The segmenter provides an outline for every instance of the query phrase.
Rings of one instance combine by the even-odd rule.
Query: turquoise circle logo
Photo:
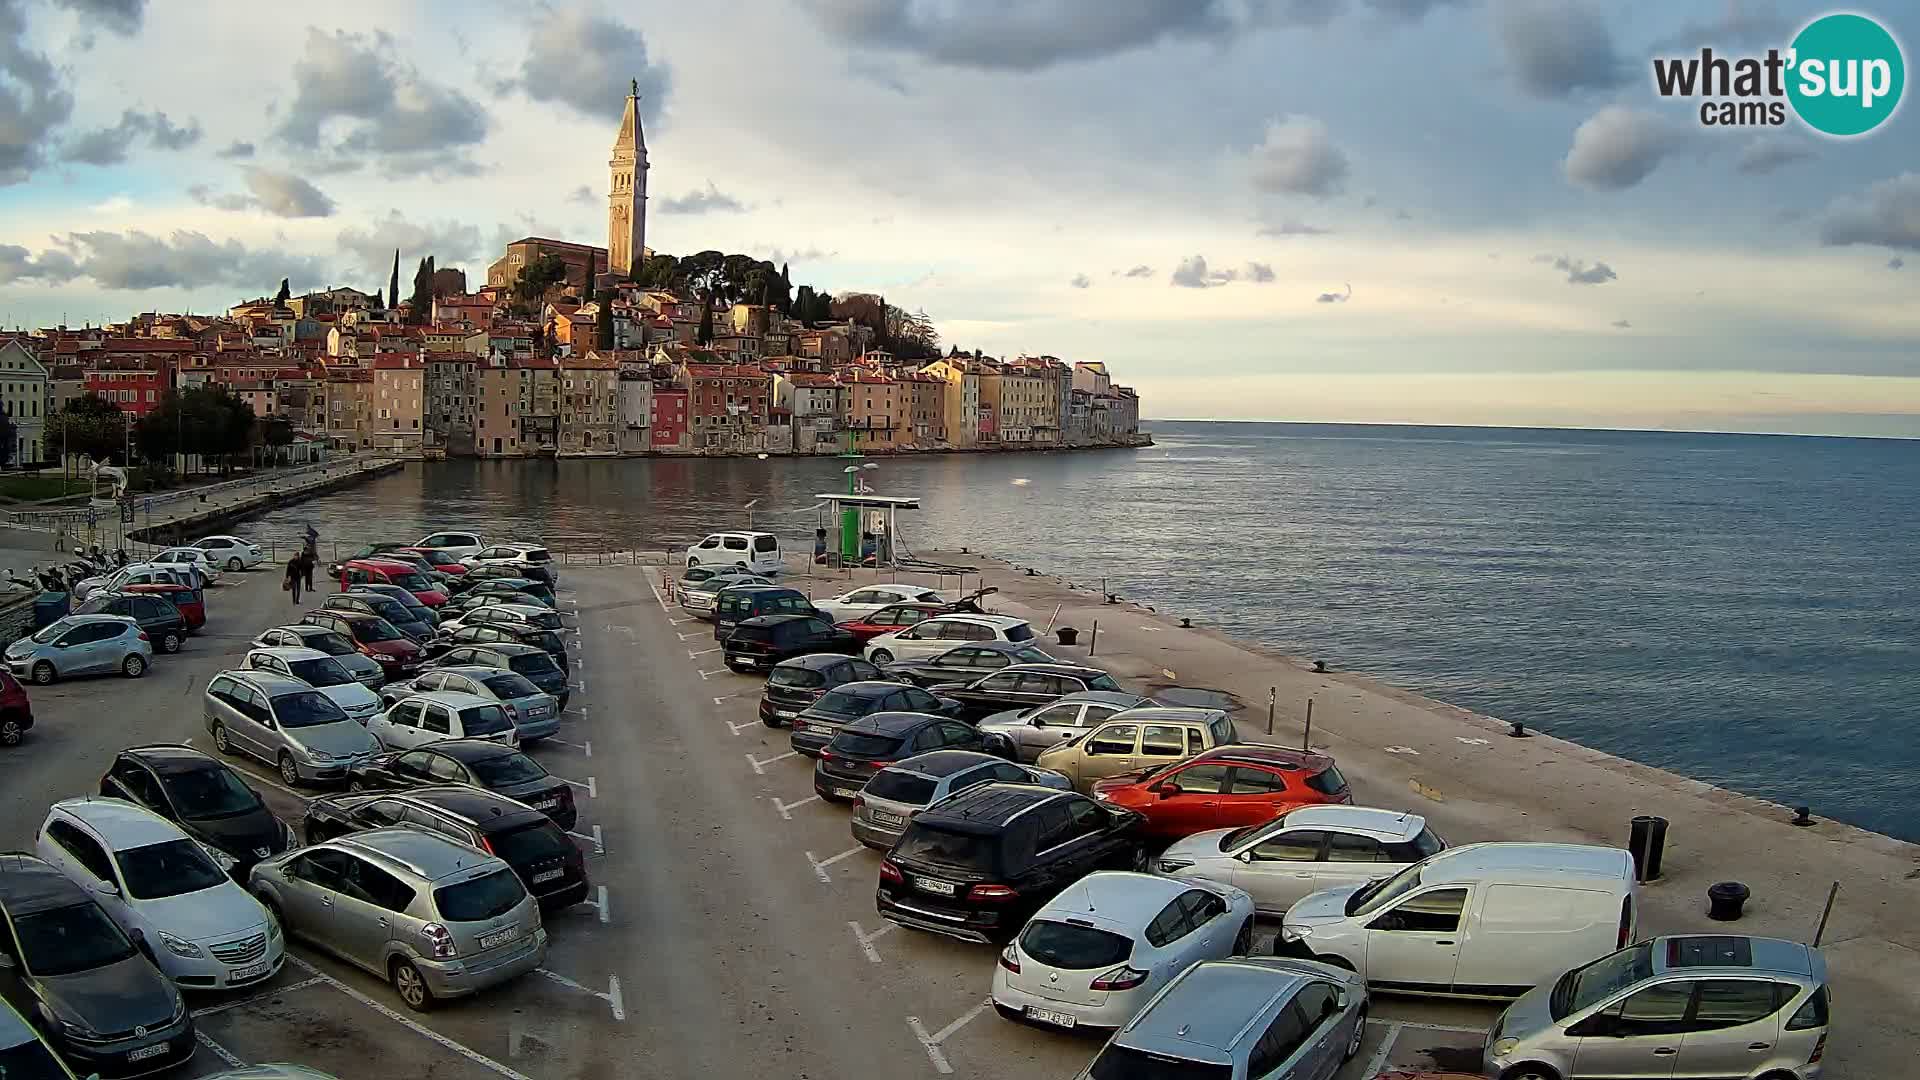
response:
[[[1885,122],[1898,109],[1905,83],[1904,59],[1899,43],[1888,30],[1869,17],[1850,13],[1837,13],[1820,17],[1802,29],[1792,42],[1788,62],[1793,72],[1787,90],[1792,106],[1803,122],[1821,133],[1842,138],[1866,134]]]

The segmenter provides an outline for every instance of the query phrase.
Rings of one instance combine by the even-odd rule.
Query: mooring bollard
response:
[[[1742,883],[1736,882],[1719,882],[1710,887],[1708,891],[1709,906],[1707,918],[1717,921],[1736,921],[1741,917],[1744,903],[1750,898],[1750,889]]]
[[[1094,656],[1094,648],[1097,643],[1098,627],[1098,620],[1094,619],[1092,623],[1089,646],[1089,657]]]
[[[1648,815],[1640,815],[1632,818],[1630,822],[1629,850],[1634,862],[1637,882],[1644,884],[1658,880],[1661,876],[1664,846],[1668,824],[1667,819]]]
[[[1530,733],[1525,729],[1524,723],[1517,721],[1512,721],[1510,724],[1510,729],[1507,733],[1509,737],[1516,738],[1525,738],[1530,737]]]

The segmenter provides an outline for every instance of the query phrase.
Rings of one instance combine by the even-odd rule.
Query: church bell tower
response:
[[[608,234],[609,272],[624,276],[630,272],[633,262],[645,252],[646,193],[648,164],[640,111],[637,84],[635,79],[631,84],[619,131],[614,143],[610,164],[610,180]]]

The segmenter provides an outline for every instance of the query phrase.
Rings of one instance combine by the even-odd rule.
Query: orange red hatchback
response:
[[[1329,803],[1352,804],[1353,798],[1344,777],[1328,755],[1257,744],[1235,744],[1214,749],[1184,761],[1100,780],[1094,786],[1095,798],[1144,816],[1143,834],[1169,841],[1211,829],[1260,825],[1298,806]]]

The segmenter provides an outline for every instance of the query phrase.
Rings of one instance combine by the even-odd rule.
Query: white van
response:
[[[763,575],[777,574],[784,569],[784,557],[778,538],[770,532],[722,532],[712,534],[686,550],[685,566],[728,566]]]
[[[1357,971],[1373,989],[1391,992],[1501,998],[1517,997],[1543,982],[1632,943],[1637,925],[1637,890],[1630,853],[1618,848],[1540,843],[1483,843],[1446,850],[1369,884],[1319,891],[1291,905],[1285,916],[1276,953],[1322,960]]]

